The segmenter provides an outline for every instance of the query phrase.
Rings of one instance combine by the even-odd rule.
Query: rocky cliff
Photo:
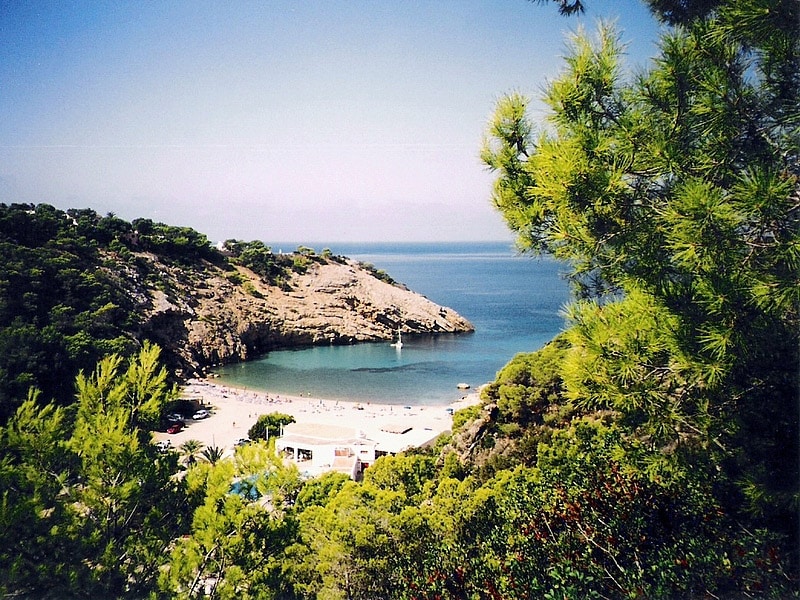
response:
[[[74,401],[74,378],[79,372],[90,373],[104,356],[130,356],[147,338],[163,347],[163,360],[177,379],[197,375],[215,364],[248,359],[274,348],[316,344],[340,344],[393,338],[397,332],[430,334],[469,331],[472,325],[450,310],[438,306],[392,281],[386,274],[323,249],[321,253],[301,245],[295,253],[275,253],[262,241],[229,240],[213,246],[205,235],[190,228],[140,219],[128,222],[111,214],[102,216],[92,209],[61,210],[46,204],[0,204],[0,425],[15,411],[34,386],[42,396],[66,405]]]
[[[245,267],[205,262],[194,267],[164,263],[154,254],[138,253],[138,264],[148,263],[145,272],[157,274],[157,285],[131,286],[131,273],[119,282],[137,296],[141,318],[141,335],[159,343],[166,350],[167,358],[188,375],[195,375],[208,366],[247,359],[272,349],[320,344],[343,344],[393,339],[399,330],[406,334],[432,334],[470,332],[473,326],[453,310],[438,305],[401,285],[389,283],[356,261],[340,257],[334,260],[316,259],[302,272],[294,272],[277,286]]]

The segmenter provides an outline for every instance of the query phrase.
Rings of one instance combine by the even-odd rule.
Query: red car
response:
[[[184,423],[178,422],[173,424],[165,431],[169,434],[175,434],[179,432],[183,429],[183,424]]]

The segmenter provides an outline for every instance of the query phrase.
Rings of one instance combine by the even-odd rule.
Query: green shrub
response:
[[[294,417],[285,413],[273,412],[266,414],[260,415],[255,424],[248,430],[248,435],[251,440],[267,440],[270,438],[278,437],[281,433],[282,426],[295,422]]]

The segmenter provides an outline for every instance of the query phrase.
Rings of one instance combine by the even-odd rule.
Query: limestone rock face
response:
[[[191,374],[199,373],[208,366],[248,359],[272,349],[323,344],[343,344],[394,339],[399,329],[404,334],[434,334],[471,332],[474,326],[453,310],[436,304],[403,286],[386,282],[353,260],[341,258],[335,261],[313,262],[304,273],[295,273],[281,286],[271,285],[246,268],[206,264],[189,272],[183,267],[156,264],[160,280],[157,289],[149,288],[141,303],[143,337],[148,337],[161,345],[177,367]],[[146,260],[157,261],[156,257],[142,255]]]

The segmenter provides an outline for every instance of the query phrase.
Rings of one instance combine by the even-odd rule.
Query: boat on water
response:
[[[402,349],[403,345],[402,336],[400,329],[398,327],[398,337],[397,342],[391,344],[391,346],[396,348],[397,350]]]

